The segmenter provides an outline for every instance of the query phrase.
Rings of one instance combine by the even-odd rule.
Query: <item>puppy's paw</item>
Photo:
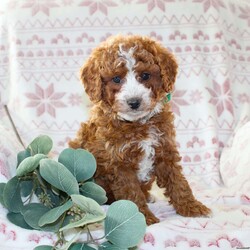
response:
[[[193,212],[193,215],[191,216],[196,217],[202,217],[202,216],[206,217],[210,217],[212,213],[211,209],[210,209],[200,202],[197,201],[196,208]],[[195,210],[199,209],[198,210],[198,211]]]
[[[176,209],[176,212],[181,215],[187,217],[207,217],[211,216],[211,210],[200,202],[196,200],[193,201],[182,206]]]
[[[148,226],[159,222],[159,219],[156,217],[151,213],[152,214],[147,214],[145,215],[146,219],[146,222]]]
[[[145,207],[141,209],[140,209],[143,214],[144,214],[146,221],[147,225],[151,225],[159,222],[159,219],[147,208],[149,207]]]

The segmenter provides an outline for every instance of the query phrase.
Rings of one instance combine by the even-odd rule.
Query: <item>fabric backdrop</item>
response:
[[[92,49],[109,36],[115,34],[140,34],[150,36],[161,42],[176,55],[179,65],[179,73],[172,101],[172,106],[176,116],[177,139],[182,158],[184,173],[188,176],[196,176],[206,186],[216,186],[221,184],[218,160],[222,149],[237,126],[250,119],[250,75],[250,6],[248,1],[194,0],[127,0],[120,1],[108,0],[39,0],[7,0],[0,3],[1,34],[0,47],[0,85],[1,91],[0,95],[1,105],[7,104],[14,122],[25,145],[38,134],[49,134],[55,141],[54,151],[58,152],[67,146],[67,141],[74,136],[80,121],[87,120],[89,103],[80,83],[78,75],[79,69]]]

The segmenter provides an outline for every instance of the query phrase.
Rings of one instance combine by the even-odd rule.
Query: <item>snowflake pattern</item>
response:
[[[88,6],[89,8],[89,12],[91,15],[98,11],[98,10],[107,16],[108,14],[108,7],[114,7],[118,5],[114,1],[108,0],[94,0],[96,1],[90,0],[85,0],[78,5],[80,6]]]
[[[148,10],[150,12],[156,7],[158,7],[161,11],[165,12],[166,8],[165,10],[165,4],[168,2],[172,2],[175,0],[138,0],[138,2],[136,3],[143,4],[147,4]]]
[[[190,100],[193,104],[200,103],[203,98],[202,96],[202,92],[198,90],[194,90],[196,91],[192,91],[190,94]]]
[[[220,115],[225,111],[223,110],[228,110],[233,116],[234,112],[233,109],[233,105],[232,94],[230,88],[230,83],[228,79],[221,85],[214,81],[213,82],[213,89],[211,88],[206,88],[210,94],[211,95],[211,99],[208,102],[216,106],[218,116],[222,116]]]
[[[203,6],[204,12],[207,12],[210,7],[214,7],[215,9],[219,9],[219,7],[221,7],[225,8],[225,7],[224,3],[220,0],[193,0],[193,2],[196,2],[203,3]]]
[[[65,94],[64,92],[55,92],[54,90],[54,86],[55,85],[51,84],[45,89],[44,89],[37,84],[35,86],[35,93],[26,93],[25,96],[31,100],[27,103],[26,107],[36,108],[37,117],[38,116],[40,116],[47,112],[50,115],[55,118],[56,116],[56,108],[62,108],[67,106],[60,100]]]
[[[33,0],[26,0],[26,3],[22,5],[22,8],[31,8],[32,16],[34,16],[39,12],[41,11],[42,12],[46,15],[49,16],[50,14],[50,8],[57,7],[59,7],[59,5],[55,3],[55,0],[39,0],[41,1]]]
[[[180,117],[180,107],[178,106],[186,106],[190,104],[184,99],[183,98],[183,97],[186,93],[188,91],[182,90],[175,90],[173,94],[173,97],[171,102],[171,106],[174,113],[179,115]]]

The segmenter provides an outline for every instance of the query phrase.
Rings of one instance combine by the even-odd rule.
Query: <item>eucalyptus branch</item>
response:
[[[48,158],[48,154],[52,148],[52,140],[47,136],[39,136],[32,141],[26,149],[18,154],[18,158],[17,175],[15,176],[6,183],[0,183],[0,201],[9,211],[8,218],[10,218],[11,222],[21,227],[39,230],[44,230],[54,232],[58,238],[55,244],[51,249],[60,249],[59,245],[66,249],[70,250],[72,245],[76,249],[85,249],[86,244],[91,249],[93,248],[87,244],[92,244],[96,246],[100,245],[106,248],[126,249],[136,245],[142,238],[145,232],[146,225],[144,216],[139,211],[137,206],[130,201],[118,201],[110,205],[106,215],[101,206],[107,201],[106,192],[92,180],[96,169],[96,162],[94,156],[84,149],[66,149],[60,153],[58,161]],[[90,225],[104,221],[104,236],[97,238],[93,237]],[[71,229],[81,230],[70,241],[66,241],[64,232]],[[76,244],[79,234],[87,233],[87,240]],[[31,201],[34,195],[38,196],[40,203]],[[137,231],[135,236],[132,231]],[[33,250],[43,249],[38,247]],[[44,246],[44,250],[49,248]],[[23,199],[28,195],[27,199]],[[133,226],[133,230],[129,229]]]

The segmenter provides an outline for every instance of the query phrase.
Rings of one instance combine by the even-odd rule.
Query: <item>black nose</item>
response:
[[[134,110],[139,108],[141,104],[141,99],[139,98],[132,98],[127,101],[127,102],[130,107],[130,108]]]

